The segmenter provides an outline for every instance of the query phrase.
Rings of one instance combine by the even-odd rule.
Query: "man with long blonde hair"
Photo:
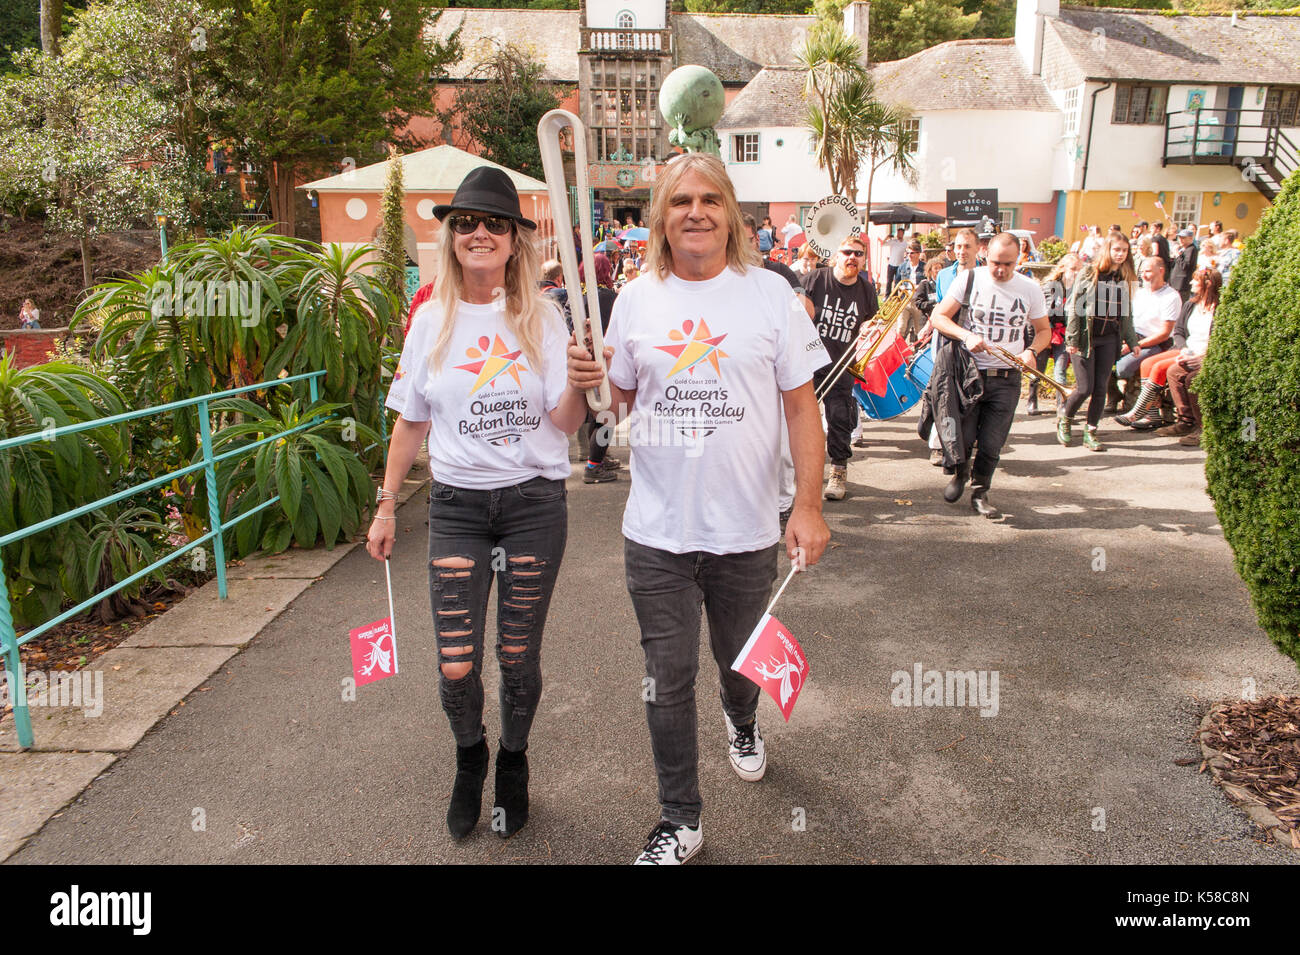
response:
[[[785,414],[796,473],[796,494],[786,533],[787,554],[802,565],[817,563],[829,539],[819,495],[824,442],[805,344],[817,336],[788,283],[761,268],[724,167],[712,156],[688,153],[671,161],[655,187],[645,272],[619,295],[605,340],[615,417],[631,415],[632,485],[623,523],[627,585],[637,614],[647,668],[643,690],[659,786],[661,816],[636,864],[681,864],[699,851],[702,841],[695,700],[701,604],[708,615],[711,648],[718,667],[731,766],[741,778],[753,782],[764,776],[767,758],[755,717],[760,689],[730,667],[764,612],[777,571],[780,419]],[[569,347],[569,386],[580,391],[598,386],[605,375],[583,345]]]

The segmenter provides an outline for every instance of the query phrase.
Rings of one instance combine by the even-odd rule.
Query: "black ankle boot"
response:
[[[448,828],[454,839],[462,839],[473,831],[480,817],[482,791],[487,773],[489,751],[484,738],[471,747],[457,747],[457,770],[447,816]]]
[[[951,504],[960,500],[964,492],[966,484],[970,474],[970,461],[959,464],[943,493],[945,501]]]
[[[525,750],[514,752],[499,743],[495,780],[495,806],[493,814],[492,828],[503,838],[508,838],[524,827],[528,819],[528,793],[529,771]]]

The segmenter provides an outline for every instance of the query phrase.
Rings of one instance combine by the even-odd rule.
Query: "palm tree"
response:
[[[845,190],[853,189],[855,178],[844,178],[845,172],[856,171],[849,158],[856,150],[845,148],[844,139],[847,131],[843,121],[846,108],[853,101],[844,95],[845,87],[852,86],[860,92],[858,84],[870,81],[863,62],[863,52],[857,38],[848,36],[836,23],[820,22],[811,32],[797,56],[798,62],[807,72],[804,96],[809,102],[808,126],[813,136],[818,165],[828,171],[833,194],[849,195]]]
[[[905,108],[888,106],[873,98],[869,98],[861,103],[857,119],[857,132],[859,136],[859,155],[866,165],[868,178],[866,203],[869,216],[870,212],[874,176],[879,169],[887,167],[901,178],[907,185],[915,187],[918,180],[918,171],[912,158],[918,145],[908,123],[912,116]]]

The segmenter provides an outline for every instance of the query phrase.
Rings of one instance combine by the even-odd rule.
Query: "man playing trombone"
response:
[[[961,435],[965,454],[943,495],[950,504],[960,500],[968,479],[971,483],[971,506],[978,514],[995,519],[1001,515],[986,499],[1003,445],[1008,435],[1020,395],[1022,370],[1033,371],[1037,353],[1051,345],[1045,297],[1039,284],[1015,271],[1021,246],[1016,236],[1005,232],[995,235],[989,244],[988,265],[960,272],[948,286],[944,298],[931,315],[932,328],[965,347],[973,357],[982,383],[982,395],[961,421]],[[1025,347],[1025,325],[1034,327],[1034,348]],[[965,305],[965,326],[958,323]],[[973,446],[976,450],[973,463],[970,454]]]
[[[865,263],[865,244],[856,231],[840,242],[828,268],[817,269],[804,276],[802,284],[813,304],[817,328],[832,364],[817,371],[813,377],[820,394],[824,377],[840,368],[839,360],[857,339],[862,325],[877,314],[878,299],[874,288],[861,272]],[[826,445],[832,468],[823,494],[826,500],[842,500],[846,495],[847,465],[852,456],[851,438],[859,413],[852,391],[854,375],[840,373],[822,398],[826,424]]]

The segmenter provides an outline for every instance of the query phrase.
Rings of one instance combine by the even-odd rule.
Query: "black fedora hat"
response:
[[[482,213],[509,218],[533,230],[538,225],[521,214],[517,190],[508,174],[499,168],[484,165],[476,168],[467,174],[454,195],[450,204],[434,206],[433,213],[436,218],[443,219],[453,210]]]

